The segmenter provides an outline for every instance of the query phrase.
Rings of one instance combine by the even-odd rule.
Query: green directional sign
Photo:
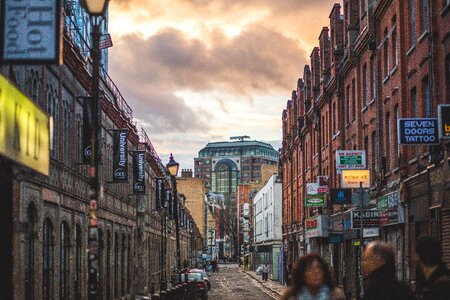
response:
[[[352,156],[344,156],[340,157],[339,162],[340,164],[345,165],[362,164],[362,156],[358,155],[354,155]]]
[[[306,207],[322,207],[326,206],[326,194],[322,194],[310,195],[307,194],[305,197],[305,203]]]

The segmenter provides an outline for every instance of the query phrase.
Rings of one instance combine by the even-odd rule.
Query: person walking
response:
[[[442,300],[450,298],[450,272],[442,261],[442,252],[440,242],[435,238],[428,235],[417,240],[415,251],[416,251],[415,260],[417,267],[417,288],[416,290],[417,298],[421,300]]]
[[[384,242],[377,241],[375,242],[371,242],[365,249],[362,255],[362,274],[365,280],[365,288],[363,300],[410,300],[415,299],[414,295],[410,289],[404,284],[396,279],[395,264],[395,255],[392,246]]]
[[[337,287],[333,279],[328,265],[318,254],[311,253],[299,258],[295,263],[292,269],[292,279],[289,284],[289,288],[285,290],[281,297],[281,300],[342,300],[346,298],[341,288]]]
[[[264,264],[262,268],[262,280],[267,281],[268,279],[269,267],[266,265],[268,264]]]

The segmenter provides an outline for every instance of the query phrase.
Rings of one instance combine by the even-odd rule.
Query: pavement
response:
[[[270,278],[266,281],[263,281],[261,275],[257,275],[254,271],[243,270],[241,269],[240,271],[245,273],[252,277],[256,280],[263,286],[270,290],[274,293],[280,295],[283,293],[283,292],[287,287],[283,285],[278,281],[272,280]]]

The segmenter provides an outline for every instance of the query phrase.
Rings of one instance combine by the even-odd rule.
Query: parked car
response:
[[[258,266],[258,267],[255,272],[257,276],[258,275],[262,275],[262,270],[263,266],[262,265]]]
[[[205,282],[207,286],[208,291],[210,291],[211,287],[211,283],[210,283],[207,273],[202,269],[193,269],[189,270],[189,273],[198,273],[202,274]]]
[[[188,273],[186,274],[182,274],[182,281],[186,281],[186,277],[184,276],[187,276],[187,281],[191,282],[192,281],[196,281],[197,295],[199,297],[203,300],[207,300],[208,298],[208,289],[206,285],[206,283],[202,274],[200,273]]]

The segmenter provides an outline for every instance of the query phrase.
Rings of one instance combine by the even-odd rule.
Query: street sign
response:
[[[50,147],[49,117],[42,111],[28,98],[13,85],[4,77],[0,75],[0,154],[27,167],[45,175],[49,176]]]
[[[326,206],[326,194],[308,195],[308,193],[305,197],[305,203],[307,207],[322,207]]]
[[[367,168],[366,170],[342,170],[341,179],[342,180],[341,185],[342,188],[358,188],[362,187],[365,188],[369,188],[370,186],[370,172]]]
[[[439,137],[442,139],[450,139],[450,104],[440,104],[438,107],[438,111],[439,131]]]
[[[398,143],[402,145],[435,144],[439,144],[438,127],[438,119],[434,118],[401,118],[397,120],[398,139]]]
[[[364,150],[336,150],[336,169],[340,170],[357,169],[365,169],[366,167],[366,151]]]
[[[352,203],[352,190],[347,188],[342,188],[338,189],[331,189],[330,192],[330,200],[332,205],[339,205],[348,204]]]

